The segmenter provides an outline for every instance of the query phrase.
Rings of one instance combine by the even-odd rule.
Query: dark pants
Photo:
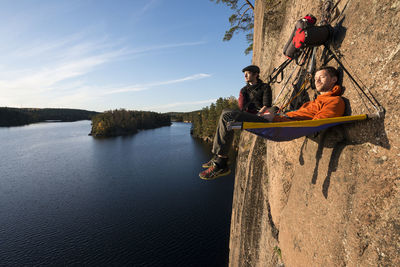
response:
[[[268,120],[254,114],[237,110],[225,109],[221,113],[214,138],[212,152],[214,154],[223,156],[227,156],[230,148],[231,148],[234,134],[232,129],[230,132],[227,128],[227,122],[268,122]]]

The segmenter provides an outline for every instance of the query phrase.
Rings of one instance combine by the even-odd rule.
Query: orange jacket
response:
[[[298,110],[286,113],[286,115],[276,115],[273,121],[276,122],[286,121],[301,120],[311,120],[327,118],[338,117],[343,116],[345,109],[345,104],[343,100],[340,96],[341,92],[341,88],[339,85],[335,85],[332,90],[324,94],[319,95],[314,101],[307,102],[301,106]]]

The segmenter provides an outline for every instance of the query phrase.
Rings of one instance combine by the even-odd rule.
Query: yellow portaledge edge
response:
[[[243,122],[242,130],[243,129],[248,129],[265,128],[288,127],[317,127],[326,124],[334,123],[349,122],[361,120],[364,120],[368,118],[367,113],[362,115],[347,116],[331,118],[314,120],[293,121],[285,122],[264,123],[262,122]]]

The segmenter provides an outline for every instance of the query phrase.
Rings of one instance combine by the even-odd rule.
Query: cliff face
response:
[[[237,163],[231,228],[230,251],[230,266],[400,266],[400,139],[399,135],[400,81],[400,0],[347,0],[339,2],[338,9],[341,13],[343,40],[339,48],[345,66],[367,86],[387,111],[384,120],[368,121],[334,127],[320,134],[315,138],[301,138],[293,141],[280,143],[268,141],[246,132],[242,132]],[[282,49],[293,29],[295,21],[310,13],[320,19],[321,0],[270,1],[256,0],[253,63],[260,66],[264,80],[273,69],[285,60]],[[348,100],[353,114],[367,113],[348,77],[344,74],[343,85],[347,88],[344,95]],[[273,88],[275,96],[282,86],[276,83]],[[332,61],[329,65],[338,66]]]

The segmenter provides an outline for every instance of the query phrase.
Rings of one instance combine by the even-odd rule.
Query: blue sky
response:
[[[0,32],[2,39],[0,46],[1,55],[0,68],[0,106],[15,107],[62,108],[76,108],[99,111],[123,108],[131,110],[149,110],[159,112],[196,110],[206,106],[220,97],[237,96],[240,89],[244,84],[241,69],[251,63],[251,55],[243,55],[247,44],[243,35],[236,36],[229,42],[222,42],[223,34],[229,27],[228,17],[232,13],[228,7],[205,0],[150,0],[146,1],[130,0],[67,0],[63,1],[45,0],[2,0]]]

